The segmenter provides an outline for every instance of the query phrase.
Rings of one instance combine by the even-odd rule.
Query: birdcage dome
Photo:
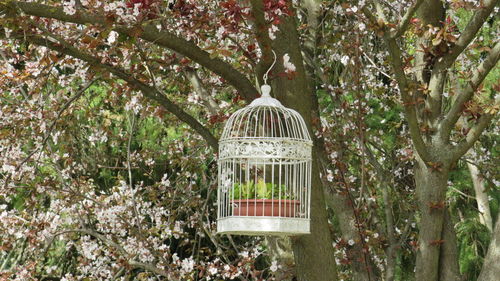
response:
[[[262,97],[255,100],[248,106],[237,111],[228,119],[220,139],[218,164],[219,172],[218,201],[218,232],[223,233],[256,235],[292,235],[309,233],[311,160],[312,142],[305,122],[297,111],[284,107],[280,102],[269,95],[270,87],[265,84],[262,88]]]

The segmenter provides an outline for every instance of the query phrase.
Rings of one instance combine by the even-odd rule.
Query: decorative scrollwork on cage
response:
[[[272,160],[276,158],[296,159],[299,160],[310,156],[310,145],[305,142],[293,140],[283,141],[285,140],[253,140],[246,139],[242,140],[221,142],[221,148],[219,154],[219,158],[220,160],[228,158],[237,157],[258,158],[263,160],[268,159]]]

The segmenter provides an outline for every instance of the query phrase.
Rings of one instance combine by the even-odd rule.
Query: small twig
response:
[[[98,168],[109,169],[121,170],[136,169],[140,169],[140,167],[128,167],[112,166],[106,166],[98,164],[97,165]]]
[[[141,220],[139,214],[139,212],[137,208],[136,199],[136,192],[132,192],[133,188],[134,190],[133,181],[131,167],[131,144],[136,124],[136,117],[133,111],[132,114],[132,118],[130,126],[130,133],[127,145],[127,167],[129,182],[129,187],[132,193],[132,200],[134,201],[133,208],[134,214],[136,218],[136,223],[138,230],[142,232]]]
[[[402,245],[403,243],[407,238],[411,231],[410,232],[411,228],[410,227],[412,223],[410,223],[408,222],[405,227],[403,231],[402,230],[402,234],[399,239],[397,245]]]
[[[364,57],[365,56],[372,66],[374,66],[378,71],[391,80],[394,80],[394,78],[393,78],[379,67],[380,66],[377,66],[373,60],[364,52],[363,53]]]
[[[475,200],[476,200],[476,197],[469,195],[453,187],[451,187],[449,188],[456,192],[465,197],[468,198]]]

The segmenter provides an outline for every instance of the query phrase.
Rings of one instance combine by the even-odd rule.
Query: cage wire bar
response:
[[[224,128],[219,144],[217,210],[217,233],[252,235],[294,235],[310,233],[310,217],[312,150],[312,142],[303,118],[294,110],[284,107],[280,102],[269,95],[270,87],[263,84],[261,97],[253,101],[250,105],[235,112],[228,120]]]

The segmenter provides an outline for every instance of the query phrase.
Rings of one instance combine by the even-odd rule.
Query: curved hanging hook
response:
[[[277,56],[274,50],[271,50],[273,54],[274,58],[274,60],[272,64],[266,72],[263,77],[264,83],[265,84],[267,85],[268,74],[270,71],[274,66],[277,60]]]

